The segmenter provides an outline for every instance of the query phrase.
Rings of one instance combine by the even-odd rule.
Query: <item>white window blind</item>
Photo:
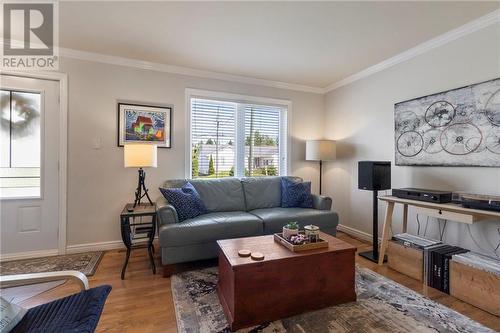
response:
[[[234,147],[236,138],[235,134],[236,132],[235,121],[237,104],[233,103],[195,98],[191,99],[191,130],[192,154],[191,161],[192,169],[191,174],[193,178],[218,178],[232,176],[234,175],[235,161],[235,151]]]
[[[285,175],[287,166],[287,108],[283,106],[255,104],[191,97],[190,102],[191,128],[191,138],[190,174],[192,178],[211,178],[253,176],[268,176]]]
[[[280,118],[281,108],[272,106],[252,105],[245,105],[245,176],[279,176],[280,162],[279,146],[280,140]]]

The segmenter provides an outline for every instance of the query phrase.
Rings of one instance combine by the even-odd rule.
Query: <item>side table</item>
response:
[[[121,278],[123,281],[128,263],[131,251],[137,248],[147,248],[149,257],[153,272],[153,274],[156,274],[156,268],[153,255],[154,249],[153,243],[156,230],[156,209],[155,205],[145,204],[141,204],[137,206],[131,211],[128,209],[133,207],[133,204],[126,204],[120,215],[121,233],[123,242],[127,249],[125,261],[121,273]],[[142,220],[146,217],[146,221]]]

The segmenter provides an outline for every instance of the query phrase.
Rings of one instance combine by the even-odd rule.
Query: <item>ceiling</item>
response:
[[[72,2],[60,2],[60,43],[62,47],[208,71],[317,87],[324,87],[488,13],[500,8],[500,2],[160,2],[156,1],[150,2]]]

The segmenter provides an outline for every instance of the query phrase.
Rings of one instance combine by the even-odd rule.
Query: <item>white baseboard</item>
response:
[[[337,230],[353,236],[362,240],[372,243],[372,234],[367,233],[363,231],[344,225],[340,224],[337,226]],[[380,243],[382,239],[380,236],[379,239],[379,243]]]
[[[90,243],[79,244],[67,246],[66,251],[67,254],[72,254],[85,252],[100,251],[104,251],[120,249],[124,249],[125,247],[122,240],[117,240],[115,241],[110,241]],[[31,251],[0,255],[0,261],[7,261],[25,259],[34,258],[57,255],[59,254],[58,249],[51,250]]]
[[[66,254],[69,254],[85,252],[98,251],[105,251],[125,248],[122,240],[115,241],[111,241],[91,243],[72,245],[67,246]]]
[[[5,254],[1,254],[0,257],[0,261],[4,262],[7,261],[26,259],[43,257],[57,255],[59,254],[58,249],[49,249],[51,250],[46,250],[30,251],[13,253]]]

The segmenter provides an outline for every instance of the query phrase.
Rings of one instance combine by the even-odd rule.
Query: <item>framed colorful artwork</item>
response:
[[[171,127],[172,107],[168,106],[162,106],[146,105],[118,102],[118,146],[121,147],[125,144],[141,143],[146,144],[152,144],[156,145],[160,148],[171,148]]]

